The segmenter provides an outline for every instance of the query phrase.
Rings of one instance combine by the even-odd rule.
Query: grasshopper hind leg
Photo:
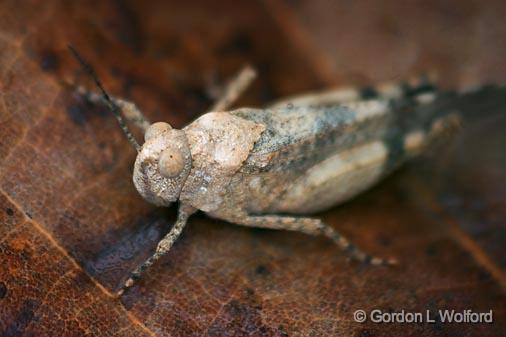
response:
[[[281,216],[276,215],[256,216],[251,216],[247,215],[239,218],[229,219],[233,223],[245,226],[272,229],[296,231],[315,236],[322,235],[333,241],[343,252],[353,260],[366,264],[379,265],[392,265],[397,264],[397,260],[392,258],[387,259],[372,256],[364,252],[352,243],[337,231],[333,228],[319,219],[313,218]]]

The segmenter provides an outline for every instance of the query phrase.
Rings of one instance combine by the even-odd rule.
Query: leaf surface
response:
[[[155,209],[137,195],[130,177],[135,153],[106,109],[89,103],[71,89],[72,85],[92,86],[67,51],[67,44],[74,44],[93,65],[110,93],[134,101],[152,121],[167,121],[178,128],[207,110],[221,84],[247,62],[258,68],[259,79],[238,105],[260,106],[282,96],[344,84],[366,85],[386,80],[399,80],[428,69],[437,69],[445,86],[464,86],[505,79],[505,5],[496,0],[482,6],[467,0],[453,5],[430,1],[417,4],[397,1],[373,4],[323,1],[205,2],[47,2],[6,0],[0,3],[0,336],[299,336],[462,335],[499,336],[505,329],[505,189],[506,159],[504,155],[505,95],[467,103],[460,108],[483,110],[484,120],[468,125],[455,144],[444,147],[443,153],[416,161],[358,199],[319,215],[369,252],[400,257],[401,265],[396,268],[371,268],[348,263],[337,248],[323,238],[310,238],[302,234],[249,229],[195,215],[174,248],[135,286],[120,298],[112,296],[133,268],[153,251],[159,238],[172,226],[174,209]],[[353,322],[353,313],[356,309],[394,311],[435,311],[442,309],[494,311],[495,324],[382,324]]]

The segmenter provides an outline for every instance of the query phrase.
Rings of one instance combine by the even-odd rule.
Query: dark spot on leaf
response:
[[[259,330],[260,334],[263,336],[265,336],[268,332],[268,331],[267,327],[263,326],[261,326]]]
[[[431,244],[427,246],[425,250],[426,255],[431,256],[436,256],[438,252],[438,250],[435,244]]]
[[[0,282],[0,299],[2,299],[6,297],[7,292],[7,288],[4,282]]]
[[[268,268],[264,265],[258,265],[255,270],[255,273],[259,275],[265,276],[270,274],[270,272]]]
[[[249,52],[253,47],[253,41],[250,35],[244,32],[238,32],[230,38],[220,49],[219,52],[226,55],[234,52],[245,53]]]
[[[492,276],[488,271],[484,270],[479,270],[478,273],[478,279],[481,281],[488,281],[492,279]]]
[[[117,289],[131,270],[151,255],[151,251],[166,232],[168,231],[170,215],[169,208],[163,209],[156,209],[147,214],[142,215],[131,224],[125,224],[124,228],[130,228],[130,231],[112,232],[104,237],[103,248],[92,258],[85,265],[85,270],[90,274],[112,289]],[[111,236],[115,238],[116,242],[113,246],[110,243]]]
[[[6,211],[7,215],[12,216],[14,215],[14,211],[10,208],[7,208]]]
[[[28,249],[23,249],[22,251],[21,249],[20,255],[23,260],[26,261],[30,260],[32,256],[32,252]]]
[[[438,331],[442,331],[444,327],[444,325],[441,320],[441,318],[438,313],[434,310],[430,310],[430,317],[434,319],[435,321],[435,323],[430,324],[433,330]]]
[[[23,303],[19,312],[13,320],[11,324],[6,327],[5,331],[1,332],[0,333],[1,336],[9,337],[12,336],[24,336],[26,328],[33,319],[35,309],[40,305],[32,300],[27,300],[23,302]]]
[[[287,0],[286,2],[292,6],[294,6],[295,7],[300,5],[301,1],[302,0]]]
[[[76,124],[80,126],[84,125],[86,120],[84,114],[82,105],[78,104],[73,104],[69,105],[66,107],[66,111],[72,121]]]
[[[41,55],[39,63],[42,70],[49,72],[53,72],[58,70],[60,65],[60,61],[58,55],[53,51],[44,51]]]
[[[227,336],[248,336],[252,335],[273,336],[278,335],[278,329],[268,327],[270,326],[264,324],[261,312],[262,308],[254,296],[249,296],[246,298],[232,300],[224,306],[220,315],[213,323],[208,330],[207,336],[224,336],[223,331],[228,332]]]
[[[380,237],[379,239],[378,237],[378,242],[383,246],[387,246],[391,245],[391,238],[387,237]]]
[[[373,337],[369,331],[367,330],[363,330],[359,331],[359,332],[357,336],[360,337]]]
[[[139,55],[144,49],[144,44],[145,38],[143,38],[142,25],[141,27],[137,12],[129,6],[127,2],[121,1],[113,1],[114,8],[117,15],[112,16],[111,28],[115,33],[119,41],[120,41],[126,45],[135,53]]]
[[[154,52],[154,56],[158,59],[163,59],[165,60],[174,56],[181,49],[182,45],[181,40],[174,38],[170,38],[165,41],[161,42],[157,47],[157,48]]]
[[[209,104],[212,102],[211,101],[207,94],[205,90],[202,86],[187,85],[183,85],[183,90],[190,100],[201,103],[202,104]]]
[[[68,100],[66,107],[66,111],[71,120],[77,125],[82,126],[90,119],[96,116],[101,117],[106,117],[110,115],[108,110],[106,106],[104,105],[95,104],[89,101],[83,96],[76,95],[72,95]]]
[[[33,219],[33,217],[31,213],[29,212],[25,212],[26,216],[31,219]]]

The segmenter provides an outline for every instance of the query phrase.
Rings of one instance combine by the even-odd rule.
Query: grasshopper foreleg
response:
[[[154,253],[131,273],[129,277],[123,286],[118,292],[118,296],[122,294],[128,288],[134,284],[135,280],[139,279],[146,270],[169,251],[182,232],[190,215],[197,211],[194,208],[181,204],[178,211],[178,216],[176,222],[169,232],[160,240]]]

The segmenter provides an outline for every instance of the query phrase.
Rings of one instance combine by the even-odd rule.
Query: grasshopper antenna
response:
[[[68,47],[72,54],[81,65],[84,70],[88,73],[95,83],[101,92],[103,98],[111,112],[113,113],[126,137],[136,150],[138,153],[141,147],[135,138],[126,124],[121,113],[121,108],[113,101],[105,90],[102,84],[91,65],[85,61],[75,48],[70,45]]]

